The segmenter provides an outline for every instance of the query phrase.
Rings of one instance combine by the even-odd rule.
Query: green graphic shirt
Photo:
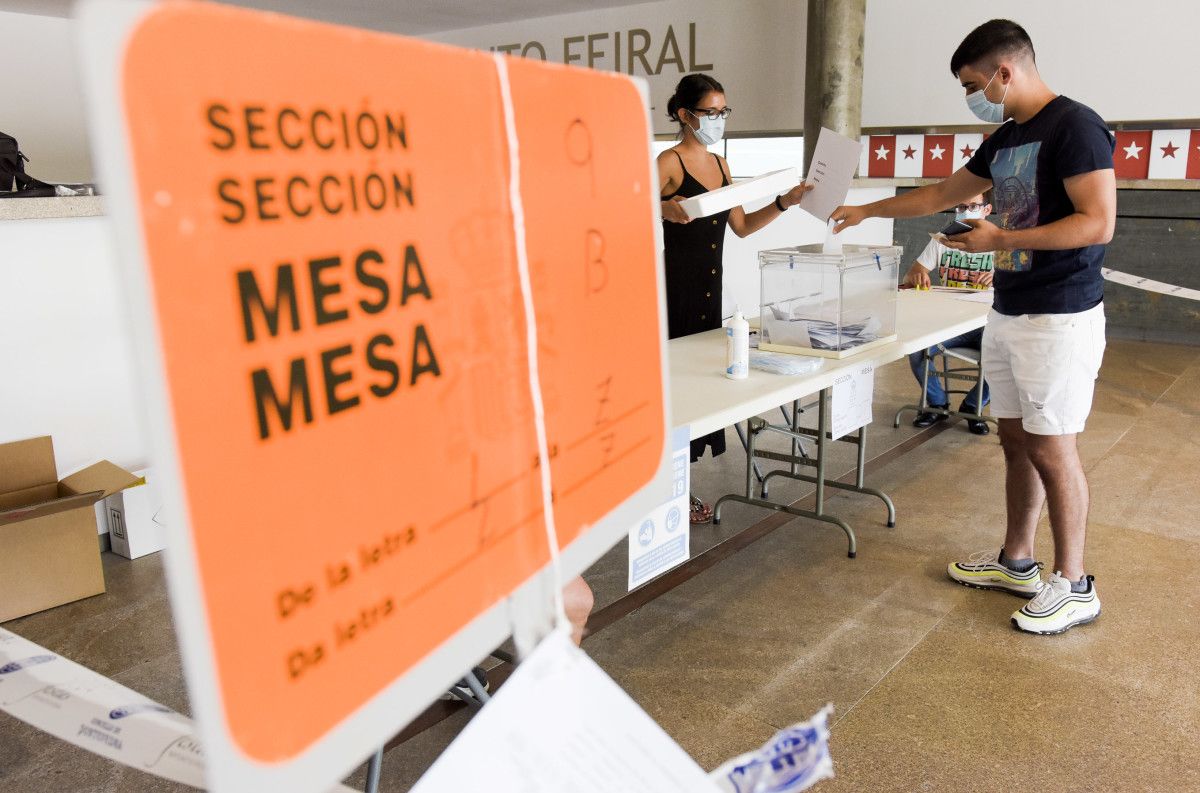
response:
[[[916,261],[928,270],[932,271],[936,269],[942,286],[955,288],[978,289],[986,289],[989,287],[978,283],[979,274],[985,272],[993,272],[995,265],[995,252],[966,253],[949,248],[932,238],[927,246]]]

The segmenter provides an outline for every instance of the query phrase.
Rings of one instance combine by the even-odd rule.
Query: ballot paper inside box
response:
[[[866,246],[846,245],[839,253],[823,253],[821,244],[760,251],[759,256],[761,284],[760,350],[842,358],[894,340],[896,324],[897,276],[902,250],[901,246]]]

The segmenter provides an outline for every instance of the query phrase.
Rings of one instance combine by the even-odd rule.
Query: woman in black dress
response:
[[[722,140],[725,120],[730,114],[722,84],[704,73],[684,76],[668,103],[668,116],[680,125],[680,143],[657,156],[662,208],[669,339],[722,327],[722,254],[726,225],[740,237],[748,236],[777,218],[789,207],[798,203],[809,188],[803,183],[756,212],[746,213],[740,207],[691,221],[676,202],[732,183],[726,160],[706,149]],[[725,433],[721,430],[691,441],[691,461],[696,462],[709,447],[714,457],[725,451]],[[692,519],[695,524],[710,521],[713,508],[692,497]]]

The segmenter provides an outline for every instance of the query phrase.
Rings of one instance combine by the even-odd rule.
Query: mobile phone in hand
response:
[[[972,226],[962,221],[956,219],[938,233],[947,236],[952,236],[972,230]]]

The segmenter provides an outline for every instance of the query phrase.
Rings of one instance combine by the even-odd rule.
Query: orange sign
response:
[[[496,62],[487,54],[216,6],[186,3],[161,5],[144,17],[128,41],[121,83],[151,290],[192,546],[228,731],[241,751],[257,762],[276,762],[295,756],[547,563],[527,342],[518,274],[504,111]],[[564,546],[653,477],[663,456],[664,421],[657,263],[645,105],[634,84],[625,78],[513,60],[508,66],[515,125],[559,539]]]

